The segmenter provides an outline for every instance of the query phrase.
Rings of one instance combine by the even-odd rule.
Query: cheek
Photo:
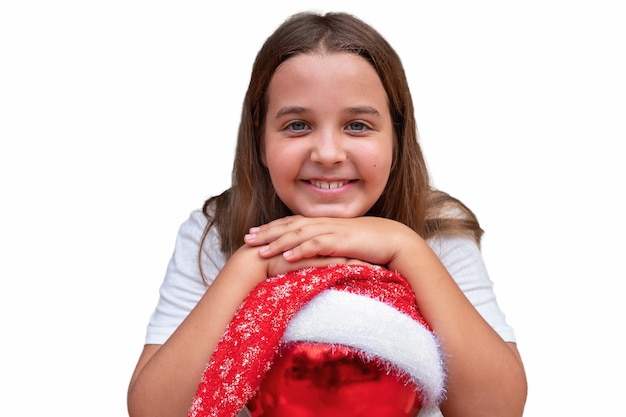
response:
[[[391,167],[389,163],[385,163],[377,166],[374,170],[376,173],[378,180],[379,178],[378,185],[379,185],[381,194],[387,185],[390,175],[391,171]]]
[[[268,149],[263,155],[264,164],[268,170],[273,183],[281,182],[294,175],[298,172],[299,167],[296,161],[295,156],[290,154],[287,149],[277,149]]]
[[[370,170],[371,178],[376,178],[380,180],[378,181],[386,184],[388,179],[390,175],[392,164],[393,157],[392,156],[392,152],[376,152],[371,154],[370,165]]]
[[[391,165],[390,161],[381,162],[373,171],[377,177],[376,186],[377,192],[379,196],[383,194],[385,189],[387,188],[389,179],[391,174]]]

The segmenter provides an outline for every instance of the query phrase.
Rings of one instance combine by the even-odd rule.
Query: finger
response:
[[[295,244],[290,244],[287,249],[283,251],[283,257],[292,262],[297,260],[318,257],[344,256],[344,254],[337,253],[337,239],[335,239],[332,233],[327,233],[325,234],[317,234],[312,237]],[[280,242],[276,241],[268,245],[270,250],[274,249],[272,245],[278,246]]]
[[[336,232],[331,225],[319,223],[308,223],[291,225],[266,231],[262,231],[256,234],[249,234],[244,237],[245,241],[251,246],[260,246],[259,253],[266,258],[291,250],[304,243],[310,241],[305,247],[306,251],[304,251],[297,257],[311,257],[319,254],[325,256],[331,254],[327,251],[320,251],[325,247],[323,238],[330,236]]]
[[[270,230],[274,228],[279,228],[283,227],[288,226],[296,222],[306,219],[306,217],[299,215],[292,215],[277,219],[262,225],[255,226],[250,228],[249,233],[255,233],[264,232]]]
[[[257,246],[269,243],[286,234],[293,231],[298,232],[301,225],[306,224],[306,219],[302,216],[288,216],[260,226],[250,228],[248,233],[244,237],[244,241],[251,246]]]

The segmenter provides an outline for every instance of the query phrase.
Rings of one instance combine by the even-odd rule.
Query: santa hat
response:
[[[256,287],[243,302],[219,343],[204,372],[189,412],[189,417],[233,417],[254,397],[280,351],[280,347],[293,342],[324,343],[345,346],[359,353],[363,358],[375,360],[419,391],[421,404],[425,410],[435,409],[444,397],[445,370],[438,341],[416,306],[414,295],[407,281],[399,274],[378,266],[354,265],[335,265],[321,268],[311,268],[271,277]]]

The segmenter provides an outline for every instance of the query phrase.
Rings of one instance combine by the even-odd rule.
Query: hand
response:
[[[254,286],[269,277],[311,267],[323,267],[334,264],[358,264],[365,265],[367,263],[357,259],[335,256],[319,256],[292,260],[288,260],[281,254],[260,256],[258,248],[248,245],[244,245],[238,249],[228,262],[227,265],[234,264],[242,265],[239,267],[246,269],[251,273],[244,275],[252,280],[250,285]]]
[[[357,259],[363,262],[380,265],[390,265],[403,251],[407,239],[420,238],[410,228],[398,222],[387,219],[374,217],[342,218],[310,218],[297,215],[287,217],[250,229],[250,233],[245,236],[245,242],[251,246],[257,246],[259,255],[264,258],[269,258],[282,254],[283,258],[291,263],[309,259],[335,257],[353,260]]]

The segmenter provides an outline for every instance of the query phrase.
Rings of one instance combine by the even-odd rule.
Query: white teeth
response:
[[[311,181],[311,182],[315,187],[323,189],[334,189],[338,188],[342,186],[347,182],[345,181],[324,182],[316,181]]]

